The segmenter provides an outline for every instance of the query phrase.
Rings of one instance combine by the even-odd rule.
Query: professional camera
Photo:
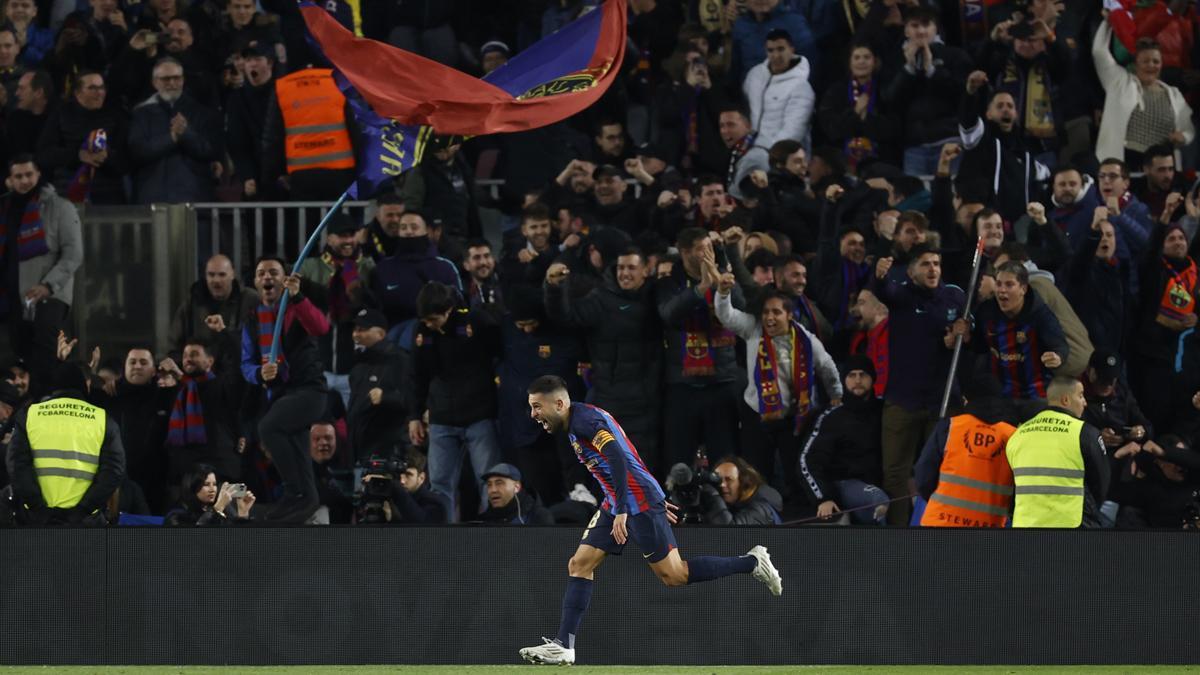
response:
[[[388,521],[384,509],[384,503],[391,499],[393,494],[393,485],[408,468],[406,461],[400,456],[384,456],[374,455],[355,466],[365,478],[356,492],[354,501],[355,511],[355,523],[362,524],[384,523]]]
[[[707,456],[699,452],[692,468],[683,463],[677,463],[671,468],[666,483],[670,501],[680,507],[679,522],[698,524],[704,521],[701,503],[702,491],[705,486],[710,486],[715,490],[721,486],[721,478],[709,468]]]

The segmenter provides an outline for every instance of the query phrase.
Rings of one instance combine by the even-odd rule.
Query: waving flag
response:
[[[405,50],[352,35],[321,7],[305,1],[300,9],[313,37],[336,70],[341,73],[377,117],[413,127],[430,126],[439,134],[475,135],[526,130],[552,124],[585,109],[599,99],[619,74],[626,38],[626,0],[607,0],[601,8],[590,12],[526,49],[482,80]]]
[[[432,127],[403,124],[378,116],[341,74],[335,70],[334,75],[335,82],[346,98],[354,115],[359,131],[360,142],[357,163],[357,180],[347,191],[349,199],[366,199],[371,197],[385,181],[396,177],[420,163],[433,134]]]

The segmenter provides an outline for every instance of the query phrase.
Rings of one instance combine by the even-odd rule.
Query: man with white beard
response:
[[[129,149],[134,172],[135,201],[144,204],[159,202],[200,202],[212,200],[214,179],[212,165],[222,154],[217,140],[221,132],[218,113],[198,103],[184,91],[184,68],[174,57],[163,57],[153,67],[152,82],[156,94],[134,108],[131,120]]]

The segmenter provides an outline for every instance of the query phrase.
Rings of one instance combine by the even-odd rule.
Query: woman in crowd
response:
[[[223,482],[219,489],[214,467],[198,463],[183,478],[181,484],[182,496],[178,506],[165,516],[164,526],[221,526],[237,521],[243,522],[250,519],[250,510],[255,501],[255,495],[247,489],[241,497],[235,497],[238,485]]]

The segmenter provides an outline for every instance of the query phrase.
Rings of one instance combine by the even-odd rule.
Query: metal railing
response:
[[[197,203],[184,205],[188,219],[194,224],[198,238],[197,253],[203,260],[220,252],[230,255],[235,269],[241,271],[252,261],[265,253],[273,253],[287,258],[300,248],[296,243],[303,244],[332,205],[327,202],[220,202],[216,203]],[[345,202],[341,210],[358,222],[366,222],[374,216],[374,203],[365,201]]]

